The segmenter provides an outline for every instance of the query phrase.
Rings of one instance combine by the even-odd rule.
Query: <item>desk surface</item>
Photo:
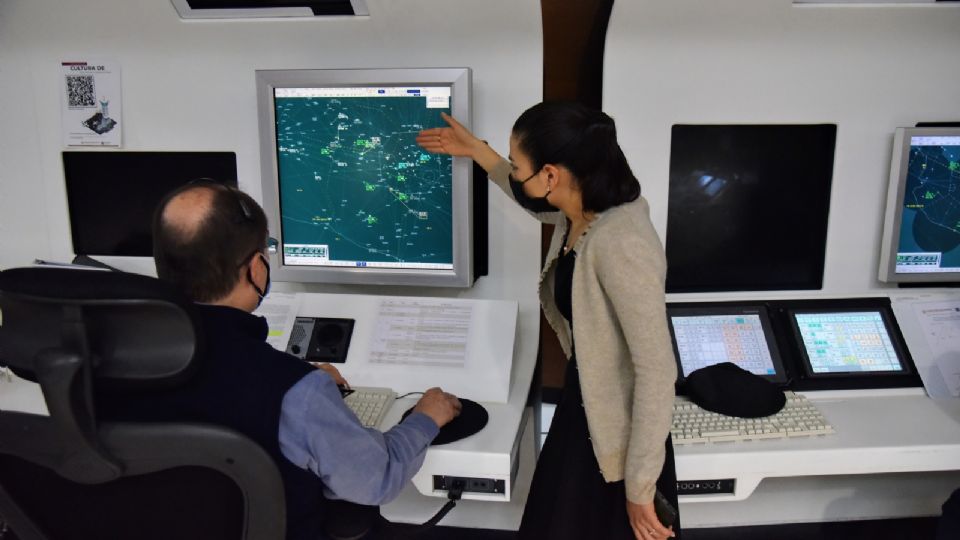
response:
[[[416,490],[406,490],[397,501],[384,507],[384,514],[396,521],[419,523],[429,519],[447,494],[433,489],[433,475],[479,478],[507,481],[506,494],[465,493],[463,498],[503,505],[513,499],[513,473],[517,456],[517,441],[525,424],[523,417],[535,366],[538,313],[519,313],[517,302],[511,301],[452,299],[422,299],[402,297],[300,293],[298,315],[314,317],[351,317],[356,321],[346,364],[337,366],[351,383],[363,386],[387,386],[401,394],[411,391],[422,391],[431,386],[440,386],[446,390],[481,403],[489,415],[488,425],[478,433],[459,441],[429,449],[420,470],[412,479]],[[459,367],[406,364],[387,365],[370,363],[368,356],[383,314],[381,306],[388,300],[397,303],[410,303],[431,306],[438,304],[461,304],[470,307],[469,332],[464,363]],[[389,427],[400,421],[401,414],[415,403],[414,398],[396,401],[380,427]],[[486,513],[502,512],[503,507],[492,506],[485,509]],[[531,458],[519,468],[533,470],[534,462]],[[429,322],[434,325],[444,324],[442,318]]]
[[[685,502],[709,502],[746,499],[764,478],[839,475],[859,475],[904,472],[945,471],[960,469],[960,400],[932,400],[918,388],[908,389],[809,392],[804,393],[837,431],[831,435],[733,443],[715,443],[677,447],[676,460],[678,480],[736,479],[734,495],[694,495],[682,497]]]
[[[502,300],[404,297],[346,294],[299,293],[297,316],[345,318],[355,320],[345,363],[337,365],[342,374],[354,385],[390,387],[401,395],[438,386],[451,393],[480,402],[507,403],[511,398],[511,374],[519,369],[533,370],[534,350],[528,362],[516,362],[517,350],[514,346],[518,333],[518,302]],[[398,352],[395,358],[374,360],[376,349]],[[536,333],[520,325],[534,338]],[[519,408],[514,414],[519,418]]]

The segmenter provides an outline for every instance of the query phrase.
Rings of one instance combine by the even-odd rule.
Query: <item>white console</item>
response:
[[[533,357],[515,363],[518,307],[515,301],[336,294],[299,293],[292,304],[300,317],[348,318],[355,320],[345,363],[336,366],[353,385],[391,387],[400,395],[422,391],[434,386],[480,403],[489,415],[487,425],[478,433],[456,442],[430,448],[420,471],[412,480],[420,495],[446,498],[445,479],[462,479],[468,482],[462,498],[483,501],[510,502],[519,463],[518,456],[525,423],[524,409],[533,370]],[[391,323],[404,327],[403,334],[416,348],[418,340],[449,340],[454,344],[459,336],[432,335],[430,327],[463,325],[459,338],[465,339],[462,362],[453,359],[444,365],[420,363],[415,359],[386,363],[373,360]],[[396,400],[381,426],[386,429],[400,421],[402,414],[416,403],[417,396]],[[428,318],[407,315],[411,312],[428,312]],[[426,329],[419,335],[415,326],[422,326]]]

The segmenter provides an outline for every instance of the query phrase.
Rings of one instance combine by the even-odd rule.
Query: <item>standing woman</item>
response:
[[[531,107],[518,118],[511,133],[509,162],[452,118],[442,115],[450,127],[422,130],[416,140],[427,151],[473,158],[501,189],[542,222],[556,225],[538,286],[543,311],[569,359],[564,389],[538,462],[520,528],[520,539],[650,539],[673,537],[680,527],[677,519],[673,531],[661,525],[654,512],[654,495],[657,488],[677,508],[676,481],[670,430],[676,368],[666,322],[664,288],[666,263],[662,245],[651,223],[647,203],[617,141],[614,122],[608,115],[573,103],[542,103]]]

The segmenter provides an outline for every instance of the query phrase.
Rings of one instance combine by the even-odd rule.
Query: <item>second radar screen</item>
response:
[[[283,260],[286,265],[431,269],[446,270],[453,268],[452,217],[452,158],[428,153],[415,144],[418,131],[443,124],[440,112],[450,113],[450,87],[423,87],[276,88],[274,97],[283,238]]]

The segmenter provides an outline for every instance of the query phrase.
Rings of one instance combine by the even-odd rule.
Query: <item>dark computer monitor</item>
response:
[[[840,308],[825,309],[787,309],[786,311],[796,342],[800,344],[800,354],[807,377],[812,378],[858,376],[903,375],[910,373],[903,349],[892,328],[892,315],[889,308],[880,307],[862,308]]]
[[[667,305],[667,317],[678,368],[678,381],[683,382],[694,370],[724,362],[731,362],[748,371],[776,383],[785,383],[788,378],[783,366],[766,306],[760,305],[733,305],[699,306]]]
[[[174,189],[196,178],[209,178],[233,186],[237,185],[236,155],[232,152],[138,152],[116,151],[66,151],[62,154],[73,249],[76,255],[123,257],[152,257],[151,223],[154,210],[162,198]]]
[[[836,124],[816,125],[674,125],[672,131],[666,240],[667,273],[666,292],[688,292],[819,289],[822,284],[836,132]]]
[[[278,280],[349,284],[470,287],[474,280],[474,236],[472,166],[468,159],[428,153],[414,142],[419,130],[445,125],[439,113],[449,113],[468,126],[470,122],[470,70],[465,68],[435,69],[271,70],[257,71],[264,206],[280,245],[272,266]]]

